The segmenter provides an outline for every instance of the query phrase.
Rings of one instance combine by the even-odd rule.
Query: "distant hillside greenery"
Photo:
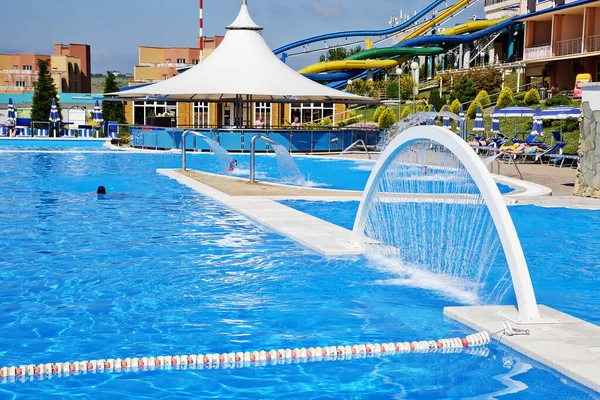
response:
[[[104,93],[104,88],[105,76],[92,76],[92,93]],[[116,77],[117,85],[120,87],[128,86],[129,82],[131,82],[134,78]]]

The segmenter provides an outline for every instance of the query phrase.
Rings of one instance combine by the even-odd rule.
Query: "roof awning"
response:
[[[228,31],[222,43],[207,59],[190,69],[170,79],[142,87],[109,95],[124,99],[141,99],[156,98],[179,101],[207,101],[211,102],[236,101],[250,98],[254,101],[285,102],[305,101],[349,103],[353,104],[378,102],[378,100],[336,90],[312,81],[299,74],[275,56],[260,33],[262,29],[252,19],[248,11],[247,5],[243,3],[239,15],[233,23],[227,27]]]

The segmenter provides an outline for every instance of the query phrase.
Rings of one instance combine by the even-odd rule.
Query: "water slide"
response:
[[[473,21],[446,30],[441,34],[415,37],[395,45],[400,48],[411,48],[425,46],[438,46],[446,48],[450,48],[462,44],[470,43],[503,30],[519,22],[522,16],[499,20],[481,21]],[[326,80],[330,82],[327,86],[338,89],[344,88],[347,84],[347,80],[341,79],[338,81]],[[352,79],[366,77],[368,71],[364,71],[360,73],[353,75]],[[475,32],[461,35],[462,32],[471,32],[475,29]]]
[[[404,53],[395,47],[387,48],[367,50],[344,60],[318,63],[306,67],[298,72],[313,80],[320,82],[332,82],[334,77],[343,80],[347,80],[352,78],[359,74],[358,70],[385,69],[393,68],[413,57],[418,56],[427,56],[436,55],[442,53],[436,48],[425,48]],[[437,24],[442,22],[451,17],[457,12],[474,0],[460,0],[455,4],[443,10],[439,15],[427,22],[422,24],[406,36],[403,40],[409,40],[423,34],[428,31]],[[466,23],[462,30],[477,29],[481,29],[487,21],[473,21],[479,23]],[[343,70],[354,70],[349,72],[344,73],[321,75],[321,73],[332,71],[341,71]],[[460,32],[461,29],[456,28],[450,33],[454,34]],[[369,58],[387,58],[383,60],[373,60]],[[394,59],[400,57],[400,59]]]
[[[405,22],[395,27],[383,30],[373,30],[351,31],[338,32],[316,36],[295,42],[281,47],[274,50],[274,54],[278,55],[295,48],[307,45],[312,43],[324,41],[332,39],[352,37],[383,36],[391,35],[406,29],[437,8],[441,4],[447,0],[434,0],[432,3],[418,13],[412,18]]]
[[[311,65],[299,71],[303,75],[308,78],[318,82],[328,82],[351,79],[365,70],[374,69],[386,69],[393,68],[415,56],[425,56],[441,54],[446,51],[440,47],[414,48],[402,48],[388,47],[390,48],[373,49],[360,52],[344,60],[327,62],[322,62]],[[325,74],[321,72],[336,71],[342,70],[349,70],[351,71]]]

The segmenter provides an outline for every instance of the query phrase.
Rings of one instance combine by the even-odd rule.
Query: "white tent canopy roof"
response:
[[[329,88],[302,76],[282,62],[271,50],[260,33],[261,28],[252,19],[249,13],[246,0],[243,0],[240,12],[235,21],[227,28],[228,32],[219,47],[205,60],[187,71],[170,79],[146,86],[111,94],[123,98],[156,98],[204,101],[226,101],[239,99],[239,96],[251,96],[251,100],[274,101],[326,101],[351,103],[355,100],[357,103],[374,100],[367,97],[363,97]]]

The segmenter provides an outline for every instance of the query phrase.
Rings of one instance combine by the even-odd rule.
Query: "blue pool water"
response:
[[[472,331],[444,319],[441,307],[458,304],[441,294],[416,287],[401,287],[384,283],[393,275],[361,257],[325,259],[154,172],[158,168],[173,167],[179,156],[117,153],[34,153],[0,152],[0,281],[0,359],[3,365],[55,362],[70,360],[214,352],[455,337]],[[488,354],[413,354],[388,358],[286,365],[234,370],[160,371],[122,375],[93,374],[21,384],[0,384],[0,398],[130,398],[385,398],[400,397],[417,399],[503,396],[516,399],[591,398],[595,395],[557,374],[500,345],[491,344]],[[567,231],[555,232],[547,247],[567,238]],[[101,197],[92,193],[99,184],[108,187],[109,194]],[[549,263],[549,268],[567,276],[566,267]],[[343,168],[332,162],[331,169]]]
[[[508,208],[514,222],[523,247],[530,271],[538,302],[576,316],[595,324],[600,324],[600,303],[598,295],[597,273],[599,269],[600,251],[600,238],[597,234],[600,230],[600,211],[559,208],[547,208],[532,206],[514,206]],[[358,210],[359,202],[328,202],[282,201],[283,204],[351,230]]]

